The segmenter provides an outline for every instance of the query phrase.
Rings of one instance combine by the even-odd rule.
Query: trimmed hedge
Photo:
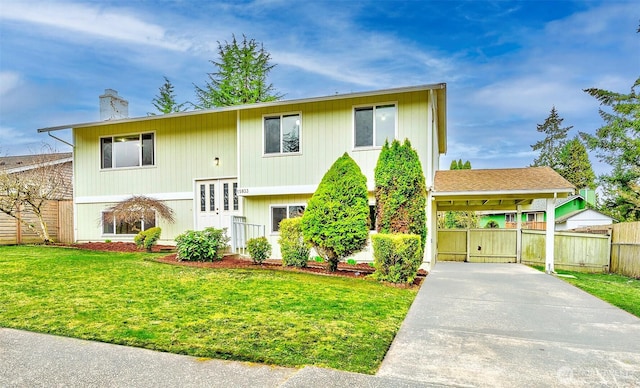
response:
[[[420,236],[413,234],[376,234],[371,236],[374,253],[374,266],[376,269],[373,278],[394,283],[412,283],[417,275],[417,272],[422,262],[422,252]]]
[[[217,261],[221,260],[230,240],[226,233],[226,229],[218,229],[210,227],[200,231],[189,230],[175,238],[176,244],[178,260],[191,261]]]
[[[144,248],[151,253],[153,245],[155,245],[159,239],[161,234],[161,227],[153,227],[139,233],[134,237],[134,241],[138,249]]]
[[[306,267],[309,259],[310,249],[311,245],[304,241],[301,225],[302,217],[296,217],[294,218],[287,218],[282,220],[279,225],[280,237],[278,241],[282,256],[282,262],[283,266],[287,266]]]
[[[265,260],[271,255],[271,245],[268,241],[266,237],[260,237],[252,238],[247,241],[247,249],[254,263],[261,264]]]
[[[325,174],[317,189],[310,200],[302,218],[302,230],[306,241],[310,242],[317,252],[326,261],[328,270],[333,272],[337,269],[338,263],[341,259],[361,250],[366,244],[369,231],[369,211],[367,186],[365,178],[356,162],[345,152],[331,167]]]

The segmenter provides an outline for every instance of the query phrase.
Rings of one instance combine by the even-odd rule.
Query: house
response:
[[[72,153],[45,153],[43,154],[12,156],[0,157],[0,175],[23,175],[32,174],[37,181],[44,181],[54,178],[49,175],[54,174],[60,178],[60,185],[56,189],[50,200],[46,202],[43,208],[44,218],[50,234],[54,241],[63,242],[73,242],[73,208],[71,204],[73,196],[72,175]],[[0,244],[17,244],[42,242],[41,238],[33,231],[15,218],[4,213],[0,212]],[[35,215],[22,207],[17,215],[21,219],[33,224],[37,222]]]
[[[108,89],[100,96],[101,121],[41,128],[38,132],[50,132],[71,128],[74,147],[75,237],[76,241],[133,240],[133,231],[127,225],[119,225],[107,210],[110,206],[133,195],[145,195],[164,201],[175,211],[176,223],[168,224],[161,219],[137,226],[143,229],[156,225],[163,229],[161,243],[172,243],[175,237],[187,230],[209,227],[229,228],[233,249],[241,249],[248,238],[264,234],[273,246],[273,258],[280,258],[278,245],[279,221],[300,215],[326,172],[336,159],[347,151],[356,162],[367,179],[370,207],[375,207],[374,170],[382,146],[386,140],[407,138],[418,153],[428,191],[427,206],[428,231],[424,263],[435,263],[437,242],[436,211],[441,210],[471,210],[510,209],[529,204],[536,198],[561,198],[573,193],[574,187],[551,169],[533,168],[489,171],[489,180],[481,170],[439,171],[439,158],[447,150],[446,103],[446,83],[435,84],[290,100],[268,102],[146,117],[127,118],[128,105],[114,90]],[[372,260],[371,251],[364,251],[355,259]],[[548,249],[553,253],[553,239],[549,239]]]
[[[279,101],[137,118],[126,118],[128,106],[114,90],[107,89],[100,99],[102,121],[42,128],[39,133],[71,128],[74,147],[74,178],[76,219],[75,236],[76,241],[132,241],[133,233],[128,226],[115,224],[113,216],[105,212],[108,207],[133,195],[145,195],[164,201],[175,211],[176,223],[168,224],[159,219],[152,224],[162,227],[162,243],[171,243],[178,234],[190,229],[202,229],[209,226],[233,229],[232,221],[258,226],[274,246],[274,256],[279,257],[277,246],[279,223],[281,219],[301,214],[324,174],[338,157],[346,151],[359,165],[367,178],[371,206],[374,205],[374,170],[381,147],[387,139],[410,139],[420,158],[427,183],[432,185],[434,173],[438,168],[439,156],[446,151],[446,84],[434,84],[421,86],[284,101]],[[143,230],[154,225],[140,225]],[[108,111],[114,105],[118,110]]]
[[[582,227],[613,224],[614,220],[610,217],[587,206],[595,206],[595,190],[581,189],[579,195],[572,195],[566,198],[559,198],[555,200],[555,231],[573,229]],[[531,229],[546,230],[546,205],[544,200],[538,199],[531,202],[531,205],[523,209],[521,213],[521,224],[523,229]],[[501,212],[483,212],[480,217],[479,224],[481,228],[487,227],[487,224],[492,221],[500,228],[516,228],[517,220],[517,215],[516,211],[503,211]]]

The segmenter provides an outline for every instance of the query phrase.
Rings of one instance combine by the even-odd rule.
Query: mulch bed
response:
[[[337,272],[328,272],[325,267],[324,263],[309,261],[307,268],[283,267],[280,260],[267,260],[261,264],[254,263],[251,259],[239,257],[235,255],[226,255],[221,261],[211,262],[200,262],[178,261],[176,253],[171,253],[166,256],[158,258],[150,259],[156,262],[173,265],[189,267],[208,268],[254,268],[312,273],[320,275],[331,276],[337,276],[353,278],[363,278],[376,270],[366,263],[359,263],[355,265],[350,265],[343,262],[339,263]],[[74,244],[73,246],[82,249],[119,252],[140,252],[134,243],[126,242],[90,242]],[[152,249],[153,252],[175,252],[175,247],[167,245],[155,245]],[[418,275],[413,284],[420,285],[428,273],[423,270],[419,270]]]

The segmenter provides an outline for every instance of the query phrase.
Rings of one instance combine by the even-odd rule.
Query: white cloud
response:
[[[6,98],[9,93],[20,85],[21,81],[21,77],[17,72],[7,71],[0,71],[0,99]]]
[[[122,9],[108,9],[95,5],[86,5],[58,2],[5,2],[2,6],[0,19],[4,19],[51,27],[70,32],[94,35],[102,38],[115,40],[123,42],[152,46],[179,51],[187,50],[190,45],[187,41],[170,36],[164,28],[158,25],[146,22]]]

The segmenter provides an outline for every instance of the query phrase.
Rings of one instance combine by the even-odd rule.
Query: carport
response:
[[[437,211],[470,211],[513,210],[517,211],[517,256],[519,262],[521,251],[521,212],[527,209],[534,199],[546,199],[546,233],[545,266],[547,273],[554,272],[554,257],[555,199],[566,197],[574,193],[576,189],[573,185],[549,167],[529,167],[523,168],[464,170],[441,170],[435,172],[434,187],[430,190],[427,208],[430,222],[427,240],[431,242],[426,253],[432,265],[437,261]]]

